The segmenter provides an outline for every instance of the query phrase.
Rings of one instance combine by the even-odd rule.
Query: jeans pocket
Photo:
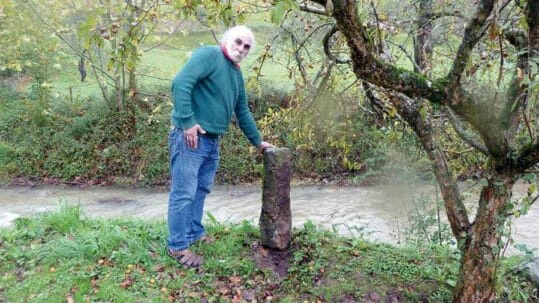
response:
[[[170,155],[177,153],[180,155],[184,154],[183,153],[183,136],[182,131],[175,128],[169,131],[169,149]]]

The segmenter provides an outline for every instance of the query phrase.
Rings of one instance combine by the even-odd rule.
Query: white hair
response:
[[[250,29],[248,27],[240,25],[241,26],[235,26],[226,30],[222,37],[220,41],[221,45],[225,45],[229,40],[237,38],[239,36],[249,36],[251,39],[251,43],[250,50],[254,49],[255,39],[254,40],[254,35]]]

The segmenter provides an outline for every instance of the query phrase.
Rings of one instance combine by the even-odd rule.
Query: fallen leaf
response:
[[[73,294],[72,293],[68,293],[65,298],[67,303],[74,303],[75,301],[74,302]]]
[[[227,295],[230,291],[227,287],[223,286],[222,285],[219,289],[219,293],[222,295]]]
[[[242,280],[241,277],[235,276],[229,276],[228,278],[230,282],[236,286],[242,285],[241,284]]]
[[[133,285],[133,280],[131,279],[127,279],[123,281],[120,285],[121,288],[126,289]]]

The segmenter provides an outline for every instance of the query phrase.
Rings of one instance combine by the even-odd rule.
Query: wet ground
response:
[[[407,185],[344,187],[328,185],[295,185],[290,189],[293,226],[301,226],[308,220],[325,227],[334,228],[343,234],[363,235],[382,242],[398,243],[405,239],[405,231],[408,226],[408,215],[418,203],[420,193],[431,195],[436,191],[432,185]],[[122,216],[166,220],[168,192],[163,191],[109,187],[99,187],[79,188],[59,186],[39,186],[37,187],[22,187],[0,188],[0,226],[9,226],[15,218],[58,208],[61,203],[80,205],[84,213],[91,217],[118,217]],[[232,186],[223,185],[215,186],[213,192],[207,197],[205,211],[210,213],[220,222],[237,223],[247,219],[257,225],[261,206],[261,184]],[[516,243],[524,243],[531,247],[539,248],[539,238],[535,234],[539,229],[539,207],[533,205],[528,215],[516,219],[512,229]],[[518,183],[514,189],[516,197],[526,193],[527,185]],[[474,201],[474,195],[470,194],[469,200]]]

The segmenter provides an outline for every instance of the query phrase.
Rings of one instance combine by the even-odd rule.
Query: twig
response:
[[[419,67],[413,58],[403,46],[392,42],[390,41],[388,41],[386,42],[395,46],[401,50],[414,66],[418,71],[419,69]]]

